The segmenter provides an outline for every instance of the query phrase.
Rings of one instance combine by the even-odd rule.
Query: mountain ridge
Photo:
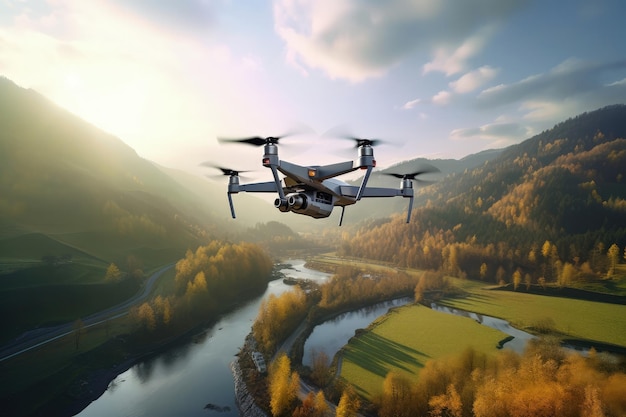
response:
[[[598,276],[608,273],[606,250],[613,245],[622,250],[626,244],[626,183],[624,176],[626,155],[626,105],[612,105],[571,118],[521,143],[507,148],[498,156],[467,172],[451,174],[440,181],[419,191],[427,204],[415,209],[411,224],[405,225],[401,215],[382,221],[361,223],[358,238],[344,242],[345,253],[394,262],[404,265],[431,269],[440,269],[456,275],[462,273],[474,277],[483,276],[481,263],[491,279],[496,279],[496,271],[502,270],[499,280],[510,276],[517,270],[528,273],[535,283],[541,276],[541,261],[551,257],[560,262],[549,278],[555,280],[563,265],[570,264],[570,272],[583,276],[591,271]]]

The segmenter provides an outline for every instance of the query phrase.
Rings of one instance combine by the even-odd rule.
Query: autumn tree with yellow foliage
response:
[[[348,385],[344,390],[341,396],[338,404],[336,410],[336,417],[356,417],[361,406],[361,402],[359,397],[352,386]]]
[[[416,382],[410,383],[408,378],[392,371],[384,380],[381,397],[376,401],[379,417],[405,416],[446,416],[505,417],[528,416],[547,417],[551,416],[574,417],[590,416],[616,417],[626,415],[626,375],[615,361],[603,358],[592,350],[588,357],[565,351],[555,341],[538,339],[530,342],[523,355],[505,349],[494,356],[488,356],[469,348],[460,355],[427,362]]]
[[[298,373],[291,370],[291,363],[289,358],[285,353],[281,353],[278,357],[271,365],[268,377],[268,386],[270,401],[270,409],[274,417],[282,416],[292,409],[300,386],[300,379]]]

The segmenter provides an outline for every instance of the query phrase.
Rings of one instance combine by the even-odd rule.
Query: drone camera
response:
[[[274,202],[274,206],[280,210],[282,212],[288,212],[290,209],[289,204],[287,199],[276,198]]]
[[[293,194],[288,196],[288,200],[289,208],[293,210],[299,210],[306,209],[308,204],[307,203],[307,199],[305,195],[301,194]]]

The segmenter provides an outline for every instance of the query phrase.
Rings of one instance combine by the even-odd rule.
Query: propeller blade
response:
[[[218,138],[219,143],[241,143],[250,145],[255,146],[262,146],[266,144],[267,140],[261,137],[257,136],[256,137],[242,138]]]
[[[386,142],[380,139],[370,139],[354,137],[347,137],[347,139],[353,140],[355,143],[355,148],[358,148],[362,146],[376,146],[384,143]]]
[[[424,180],[416,179],[416,177],[424,174],[433,173],[437,173],[441,171],[438,168],[428,165],[418,171],[411,173],[399,174],[401,173],[392,173],[382,172],[382,174],[392,176],[401,179],[406,179],[415,180],[426,183],[431,182]]]
[[[268,144],[278,144],[279,140],[285,137],[306,133],[313,130],[309,128],[307,129],[301,128],[299,129],[295,129],[278,136],[270,136],[266,137],[256,136],[244,138],[217,138],[220,143],[241,143],[259,147]]]
[[[204,162],[199,165],[206,167],[214,168],[218,169],[222,171],[223,175],[228,176],[237,176],[241,173],[250,172],[248,171],[244,171],[236,170],[216,165],[209,162]]]

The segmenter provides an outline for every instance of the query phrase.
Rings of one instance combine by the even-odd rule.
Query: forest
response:
[[[625,415],[626,411],[625,389],[626,385],[626,374],[608,358],[592,352],[589,359],[577,354],[567,354],[553,339],[535,339],[522,355],[509,350],[503,350],[493,357],[478,353],[469,347],[457,356],[428,362],[422,371],[418,383],[413,383],[404,375],[394,372],[387,374],[383,384],[383,392],[374,405],[379,417],[442,416],[460,417],[465,416],[487,417],[526,416],[585,416],[592,417]]]
[[[346,236],[341,244],[340,254],[386,261],[402,266],[444,271],[448,274],[496,283],[512,283],[517,280],[529,284],[553,283],[569,285],[579,282],[596,282],[611,276],[616,261],[621,261],[626,253],[626,185],[623,168],[626,162],[626,106],[619,105],[580,115],[505,151],[499,157],[461,175],[451,175],[439,183],[419,190],[420,198],[427,200],[423,206],[415,210],[410,224],[404,224],[402,215],[386,219],[373,220],[361,225],[353,236]]]
[[[326,400],[331,400],[338,406],[333,415],[354,416],[358,413],[383,417],[442,416],[464,417],[531,416],[620,416],[626,413],[626,376],[622,363],[613,356],[591,349],[588,356],[570,352],[561,347],[559,339],[553,336],[544,336],[530,341],[522,354],[506,348],[490,355],[467,346],[460,354],[427,360],[418,377],[394,369],[385,376],[380,394],[365,402],[347,381],[334,377],[329,358],[323,353],[314,353],[310,368],[292,362],[293,354],[280,353],[272,363],[266,382],[267,397],[257,400],[265,404],[268,414],[274,416],[322,417],[332,415]],[[310,311],[340,311],[345,307],[387,296],[394,291],[402,291],[411,285],[417,303],[428,293],[446,292],[445,297],[459,292],[441,273],[425,272],[416,275],[398,274],[382,274],[377,277],[355,268],[340,268],[330,281],[321,285],[313,301],[300,289],[273,296],[263,303],[253,327],[253,333],[260,349],[271,357],[276,350],[276,344],[288,336]],[[315,388],[304,395],[298,395],[302,378]],[[319,315],[309,313],[308,320],[315,320]],[[390,283],[384,287],[380,282]]]
[[[236,244],[214,240],[203,246],[199,246],[195,252],[188,250],[185,256],[176,263],[174,285],[170,294],[158,295],[131,310],[131,317],[137,330],[141,333],[159,337],[161,333],[175,332],[177,327],[187,327],[189,323],[204,322],[244,298],[258,292],[264,288],[271,274],[273,264],[266,252],[257,245],[244,242]]]

